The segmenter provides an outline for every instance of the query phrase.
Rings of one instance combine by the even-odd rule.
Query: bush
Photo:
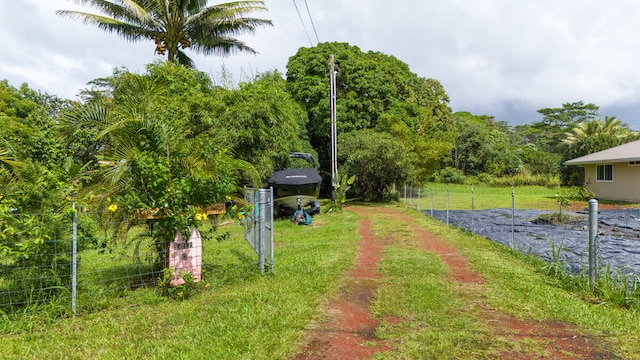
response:
[[[596,194],[584,186],[573,186],[563,191],[563,197],[564,197],[570,200],[577,201],[587,201],[596,197]]]
[[[173,277],[173,269],[164,268],[162,272],[162,276],[157,279],[157,285],[156,289],[161,296],[176,300],[184,300],[188,299],[199,290],[204,287],[206,287],[206,283],[203,281],[199,282],[195,282],[191,273],[182,274],[181,277],[185,283],[171,287],[170,283]]]
[[[67,295],[70,282],[71,265],[70,252],[70,240],[64,230],[72,224],[64,214],[43,213],[39,214],[18,214],[9,205],[0,203],[0,285],[0,304],[9,304],[12,309],[29,307],[41,303],[59,299]]]
[[[432,176],[432,181],[440,183],[455,184],[463,184],[465,181],[465,177],[464,173],[460,170],[452,167],[448,167],[438,171],[437,173]]]
[[[338,141],[338,146],[341,150],[339,154],[341,166],[340,173],[356,175],[356,180],[350,189],[350,194],[356,198],[366,201],[379,201],[389,198],[393,184],[402,183],[410,179],[414,157],[400,141],[385,133],[380,133],[370,130],[360,130],[340,135]]]

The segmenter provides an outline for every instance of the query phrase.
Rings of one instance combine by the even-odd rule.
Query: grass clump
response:
[[[584,216],[575,215],[564,213],[548,213],[544,214],[541,214],[530,221],[536,224],[542,224],[562,226],[574,223],[578,220],[584,218]]]

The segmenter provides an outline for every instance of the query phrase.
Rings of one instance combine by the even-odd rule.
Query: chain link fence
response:
[[[596,209],[595,226],[592,231],[596,237],[590,246],[590,224],[589,202],[568,200],[561,193],[550,195],[548,191],[520,193],[515,188],[494,188],[437,184],[418,187],[404,185],[402,201],[405,207],[411,207],[447,224],[484,237],[526,254],[532,254],[550,262],[562,262],[571,273],[590,273],[589,260],[595,257],[600,267],[632,276],[640,275],[640,209],[632,206],[619,206]]]

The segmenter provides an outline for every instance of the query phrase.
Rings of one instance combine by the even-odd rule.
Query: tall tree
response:
[[[399,184],[411,180],[413,164],[416,160],[415,154],[407,149],[401,141],[387,133],[377,132],[369,129],[339,135],[338,146],[345,151],[337,154],[345,174],[356,174],[357,180],[351,188],[350,194],[365,201],[375,201],[388,200],[392,197],[391,189],[394,184]]]
[[[570,146],[570,157],[575,157],[589,154],[622,144],[635,137],[636,133],[630,130],[627,124],[625,124],[620,120],[613,116],[607,116],[604,120],[598,119],[582,122],[573,127],[570,131],[566,133],[566,138],[562,140]]]
[[[511,128],[500,122],[496,122],[493,117],[483,116],[475,116],[467,112],[459,112],[454,114],[456,131],[455,145],[451,151],[451,166],[461,171],[465,174],[475,175],[485,173],[497,176],[512,175],[523,170],[523,163],[520,157]]]
[[[543,151],[558,153],[563,153],[566,149],[562,140],[567,132],[577,124],[584,121],[590,121],[594,119],[598,116],[599,106],[590,103],[585,105],[581,100],[580,102],[565,103],[559,108],[547,108],[539,109],[537,112],[543,115],[543,119],[530,125],[520,127],[523,135],[531,142],[537,143]]]
[[[224,91],[224,102],[226,106],[219,116],[229,138],[228,146],[236,158],[247,161],[254,165],[259,172],[262,180],[266,181],[277,168],[287,167],[289,160],[288,153],[301,151],[314,153],[306,136],[307,115],[299,104],[286,91],[286,81],[278,71],[259,74],[253,81],[241,84],[237,90],[229,91]]]
[[[407,64],[392,56],[373,51],[363,52],[358,47],[343,43],[321,43],[313,48],[302,48],[290,58],[287,67],[287,86],[292,96],[307,112],[309,119],[307,126],[310,142],[318,152],[321,169],[328,169],[330,153],[330,105],[329,58],[334,53],[337,72],[337,129],[339,134],[369,129],[390,134],[405,145],[409,151],[419,155],[420,161],[414,164],[425,171],[413,173],[422,179],[448,151],[453,141],[451,134],[451,110],[448,105],[449,99],[441,84],[437,80],[422,78],[411,72]]]
[[[570,103],[564,103],[561,108],[547,108],[539,109],[538,112],[544,116],[543,123],[552,126],[564,127],[571,126],[579,122],[591,120],[598,116],[599,107],[594,104],[585,104],[581,101]]]
[[[93,6],[105,15],[67,10],[57,10],[56,14],[81,21],[86,24],[93,24],[106,31],[116,33],[125,39],[133,42],[147,40],[153,41],[157,55],[167,55],[168,60],[177,59],[181,64],[193,67],[193,60],[183,51],[191,47],[195,52],[205,54],[227,55],[237,51],[256,53],[256,51],[243,42],[233,37],[243,33],[253,33],[258,27],[272,25],[271,21],[246,16],[257,11],[267,11],[263,1],[239,1],[207,6],[208,0],[74,0],[79,4]]]

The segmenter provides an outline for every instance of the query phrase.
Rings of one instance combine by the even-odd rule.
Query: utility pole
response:
[[[337,155],[337,137],[336,114],[336,76],[334,54],[330,55],[330,87],[331,95],[330,93],[331,115],[331,172],[332,192],[331,197],[334,205],[336,202],[336,193],[338,182]]]

